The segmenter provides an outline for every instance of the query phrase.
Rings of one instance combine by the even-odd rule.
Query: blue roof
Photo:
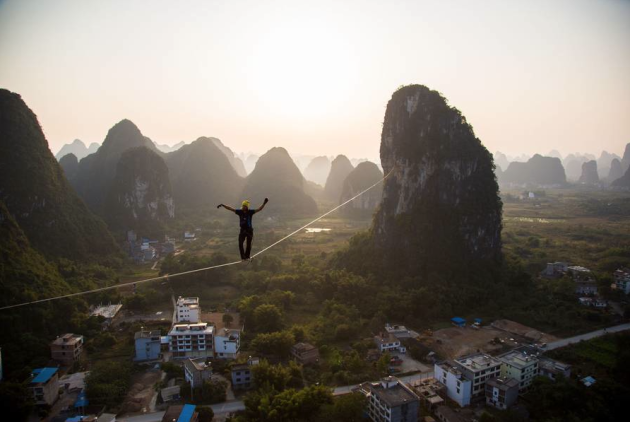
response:
[[[45,383],[57,372],[58,368],[48,367],[43,368],[39,368],[32,371],[32,374],[35,376],[31,383]]]
[[[476,318],[473,320],[477,323],[481,323],[482,321],[482,319],[480,318]]]
[[[82,393],[79,393],[77,400],[74,405],[75,408],[78,408],[87,406],[89,403],[84,392],[80,392]]]
[[[81,422],[83,418],[83,416],[74,416],[76,417],[72,417],[65,420],[65,422]]]
[[[456,323],[464,323],[467,321],[464,319],[459,317],[455,317],[450,320]]]
[[[183,409],[177,421],[178,422],[190,422],[193,416],[196,406],[194,405],[185,404]]]

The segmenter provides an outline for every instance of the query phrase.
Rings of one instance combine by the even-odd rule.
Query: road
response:
[[[628,324],[624,324],[595,331],[580,335],[569,338],[563,339],[547,344],[547,347],[543,350],[552,350],[560,348],[567,346],[571,344],[577,343],[583,340],[587,340],[602,336],[608,333],[614,333],[623,331],[630,330],[630,323],[626,323]]]

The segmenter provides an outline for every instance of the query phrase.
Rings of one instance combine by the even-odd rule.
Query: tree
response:
[[[277,306],[269,304],[264,304],[257,307],[254,311],[253,316],[254,320],[253,324],[257,331],[265,333],[279,331],[282,326],[282,314],[280,310]]]
[[[132,366],[130,362],[108,361],[100,361],[94,365],[86,379],[86,391],[87,397],[92,404],[109,407],[114,407],[120,404],[124,398],[130,385]]]
[[[390,354],[388,352],[384,352],[377,362],[377,369],[381,375],[386,375],[388,372],[389,367],[391,358]]]
[[[321,416],[321,420],[333,421],[356,422],[364,421],[363,414],[365,407],[366,409],[367,399],[363,394],[356,392],[355,393],[342,395],[335,398],[332,405],[325,405],[322,409]]]
[[[264,355],[275,355],[282,358],[287,357],[290,353],[291,348],[295,343],[295,339],[292,333],[287,331],[280,332],[277,332],[266,334],[265,333],[259,334],[254,338],[251,344],[257,353]]]
[[[271,388],[278,391],[284,390],[292,378],[292,373],[290,368],[287,368],[281,365],[271,365],[266,360],[262,360],[259,364],[252,367],[252,372],[255,383],[258,388]]]
[[[199,413],[198,418],[198,422],[210,422],[212,421],[214,417],[214,413],[211,407],[207,406],[196,407],[197,412]]]
[[[19,422],[22,421],[26,421],[28,416],[33,408],[33,404],[31,399],[32,394],[28,389],[25,384],[3,381],[0,385],[0,408],[3,412],[3,419]]]
[[[222,320],[225,326],[225,327],[229,328],[234,319],[232,315],[228,313],[224,313],[226,314],[223,314]]]

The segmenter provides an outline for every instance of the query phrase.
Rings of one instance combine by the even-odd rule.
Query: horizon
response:
[[[621,0],[538,2],[493,1],[482,5],[459,1],[442,4],[403,1],[387,8],[376,2],[350,2],[339,5],[329,1],[300,6],[284,0],[263,4],[247,1],[240,3],[189,2],[184,6],[152,2],[79,2],[67,0],[50,3],[8,0],[0,2],[0,58],[13,65],[0,67],[0,85],[20,95],[38,116],[53,152],[75,139],[102,144],[108,129],[125,117],[131,120],[157,144],[189,143],[201,136],[215,136],[235,151],[264,151],[279,145],[296,155],[348,156],[378,160],[384,108],[399,85],[418,83],[442,93],[452,106],[460,110],[488,150],[513,156],[543,154],[555,149],[565,155],[577,152],[599,155],[602,150],[621,155],[630,139],[630,32],[630,3]]]

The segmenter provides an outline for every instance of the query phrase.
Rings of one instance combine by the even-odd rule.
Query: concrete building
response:
[[[462,357],[455,360],[463,374],[464,378],[472,381],[472,398],[480,397],[485,394],[485,384],[488,379],[498,377],[501,369],[501,362],[493,357],[485,354],[474,354]]]
[[[179,422],[198,422],[198,412],[196,412],[196,405],[184,404],[186,405],[179,405],[169,406],[161,420],[163,422],[170,422],[174,421]]]
[[[189,358],[184,361],[184,372],[186,381],[194,388],[202,387],[204,382],[210,379],[212,375],[212,369],[210,364],[206,362],[206,358],[192,359]]]
[[[614,285],[617,290],[622,292],[626,294],[626,295],[630,294],[630,269],[626,268],[622,268],[615,271],[613,275],[614,281]]]
[[[567,271],[569,266],[567,262],[557,262],[553,263],[548,263],[546,268],[541,275],[548,278],[559,278],[563,276]]]
[[[59,394],[58,372],[58,368],[48,367],[43,368],[39,368],[32,371],[29,383],[29,388],[32,393],[35,405],[51,405],[57,401]]]
[[[490,405],[502,410],[505,410],[513,405],[517,401],[519,392],[519,383],[517,380],[510,378],[492,378],[487,381],[485,389],[486,404]]]
[[[469,420],[446,405],[436,407],[435,414],[438,420],[442,422],[470,422]]]
[[[412,388],[414,390],[421,400],[429,410],[433,410],[437,406],[441,405],[445,400],[440,396],[446,394],[446,388],[442,383],[435,378],[425,378],[414,382]]]
[[[221,359],[235,359],[238,357],[240,349],[240,343],[241,331],[237,329],[220,328],[214,335],[214,347],[215,357]]]
[[[379,382],[373,383],[367,382],[359,385],[358,390],[366,396],[367,400],[367,414],[370,419],[375,422],[417,422],[419,414],[420,399],[414,392],[401,381],[393,377],[387,377]]]
[[[392,334],[385,332],[378,335],[374,337],[374,341],[380,353],[389,352],[396,352],[405,353],[406,349],[403,345],[402,347],[400,340],[398,339]]]
[[[157,360],[161,358],[161,339],[159,329],[154,331],[144,331],[136,332],[134,337],[135,339],[135,354],[134,361],[140,361]]]
[[[200,322],[200,316],[201,312],[199,304],[199,297],[187,297],[185,298],[180,296],[177,300],[176,305],[176,322],[185,322],[196,323]]]
[[[252,371],[252,367],[259,364],[259,359],[250,357],[247,362],[248,363],[233,366],[231,372],[232,384],[232,388],[236,390],[243,390],[250,389],[254,384],[254,377]]]
[[[200,323],[188,324],[174,324],[169,333],[169,350],[174,358],[197,357],[213,357],[213,335],[214,327],[210,326],[206,323],[198,322]]]
[[[435,379],[445,386],[446,390],[447,396],[457,403],[462,407],[470,405],[472,394],[472,381],[465,378],[464,373],[461,369],[460,365],[452,361],[446,361],[434,364],[434,373]]]
[[[83,349],[84,338],[80,335],[76,335],[71,333],[67,333],[59,337],[52,342],[50,346],[52,359],[60,363],[65,366],[70,366],[75,362],[79,360]]]
[[[571,374],[571,370],[572,366],[568,364],[543,356],[539,358],[539,375],[544,376],[554,381],[560,375],[568,379]]]
[[[526,352],[518,349],[499,356],[499,360],[501,361],[501,378],[511,378],[517,380],[519,384],[519,391],[522,392],[526,390],[531,384],[533,380],[538,374],[538,359],[535,355],[529,354]]]
[[[303,365],[314,364],[319,363],[319,352],[317,348],[311,344],[307,343],[300,342],[291,347],[291,355],[295,358],[297,362]]]
[[[385,328],[386,332],[393,335],[398,339],[409,338],[413,337],[412,333],[405,326],[401,325],[390,325],[388,322],[385,326]]]

